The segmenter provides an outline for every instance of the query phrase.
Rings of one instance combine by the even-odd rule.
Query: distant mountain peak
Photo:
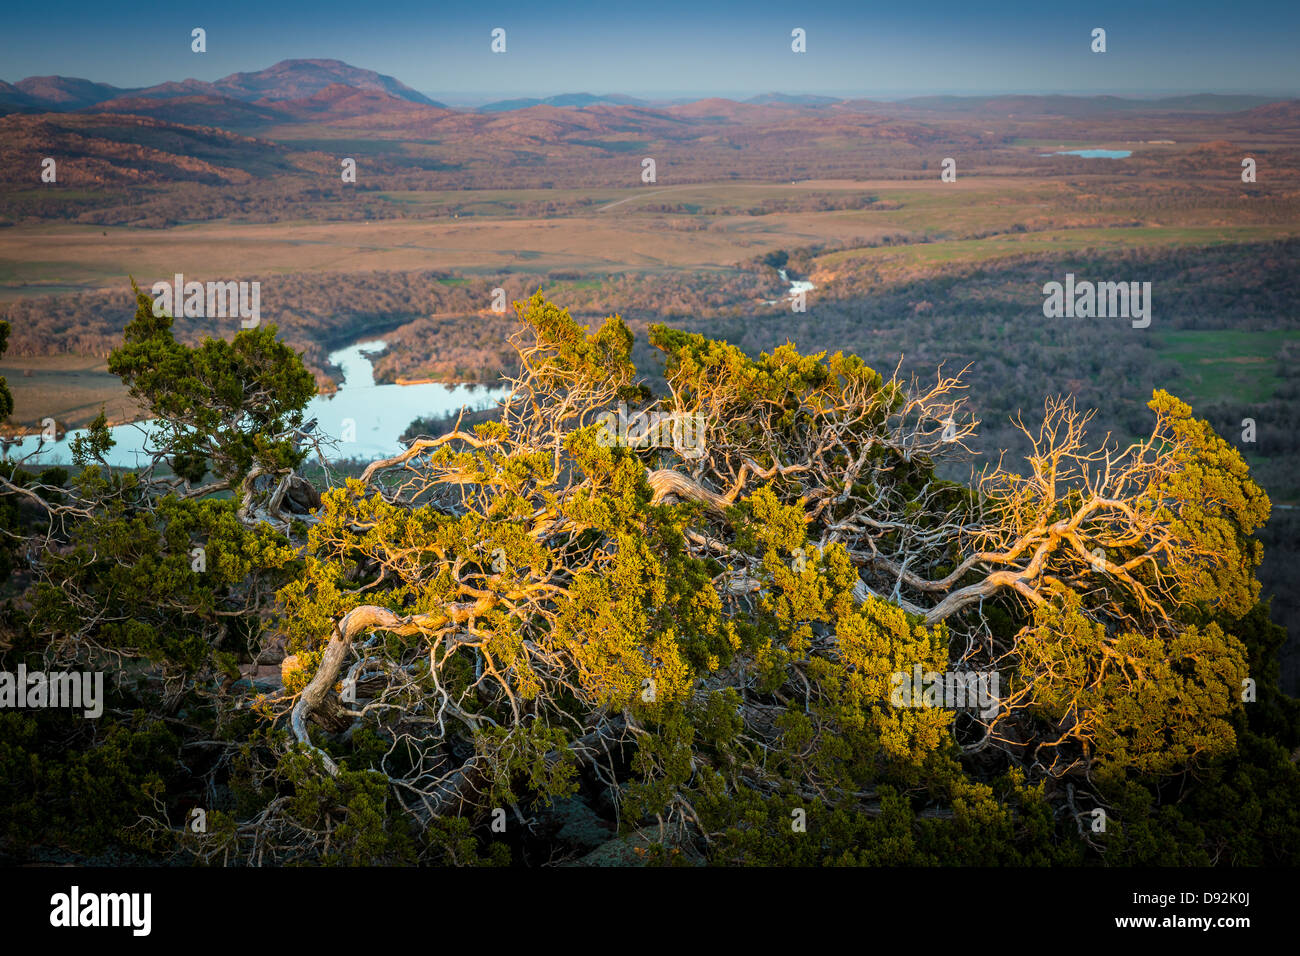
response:
[[[434,101],[390,76],[356,67],[336,59],[286,59],[260,71],[235,73],[216,81],[212,86],[216,92],[241,100],[298,100],[308,98],[330,86],[339,84],[357,89],[382,92],[406,101],[424,105],[439,106]]]

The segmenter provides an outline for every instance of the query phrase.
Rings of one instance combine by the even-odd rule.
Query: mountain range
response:
[[[260,71],[233,74],[213,82],[190,79],[142,88],[122,88],[83,79],[58,76],[29,77],[13,84],[0,81],[0,112],[61,111],[98,107],[101,111],[126,112],[121,106],[138,104],[140,100],[200,97],[249,103],[262,103],[306,99],[336,84],[357,90],[375,92],[412,103],[437,107],[443,106],[389,76],[331,59],[290,59]]]
[[[1254,141],[1300,131],[1300,101],[1208,94],[1154,100],[1053,96],[922,97],[890,102],[769,92],[743,101],[717,97],[673,102],[584,93],[501,101],[473,109],[452,109],[386,75],[333,60],[287,60],[261,71],[233,74],[213,82],[187,80],[131,90],[78,78],[47,76],[0,84],[0,185],[17,187],[0,196],[0,224],[30,217],[161,224],[226,216],[338,215],[339,162],[348,156],[363,167],[361,185],[347,195],[438,189],[546,189],[557,183],[588,187],[640,182],[642,157],[657,157],[664,182],[851,178],[864,172],[904,177],[955,151],[983,168],[1014,169],[1025,161],[1017,142]],[[352,214],[363,219],[407,214],[400,200],[356,201]],[[45,157],[58,158],[58,189],[26,193]],[[64,188],[94,190],[93,210],[54,200]]]
[[[205,117],[219,124],[255,125],[314,115],[354,116],[376,109],[387,111],[407,104],[435,109],[448,108],[392,77],[332,59],[289,59],[259,71],[235,73],[213,82],[189,79],[140,88],[122,88],[81,78],[58,76],[29,77],[14,83],[0,81],[0,114],[81,111],[137,114],[178,121],[206,122]],[[595,95],[582,92],[535,98],[504,99],[482,105],[472,112],[491,114],[545,107],[584,109],[603,106],[668,108],[702,102],[715,111],[722,104],[782,108],[836,108],[901,113],[974,113],[1077,116],[1131,111],[1218,112],[1246,110],[1276,101],[1264,96],[1200,94],[1154,99],[1136,99],[1107,96],[1019,95],[985,96],[928,96],[889,101],[771,92],[737,102],[713,97],[692,101],[650,101],[620,94]]]

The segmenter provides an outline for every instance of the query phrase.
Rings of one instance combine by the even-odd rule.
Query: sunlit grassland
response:
[[[1192,403],[1233,402],[1247,404],[1267,401],[1285,380],[1278,374],[1277,354],[1285,343],[1300,343],[1300,330],[1237,331],[1233,330],[1173,330],[1155,333],[1154,337],[1162,356],[1176,361],[1183,367],[1186,377],[1180,385],[1184,398]]]
[[[102,407],[110,422],[128,421],[138,416],[138,406],[129,396],[121,380],[108,371],[106,360],[101,357],[63,355],[34,357],[7,357],[0,361],[0,376],[5,378],[14,400],[14,411],[9,424],[0,430],[0,434],[11,435],[18,432],[39,430],[42,419],[49,417],[72,427],[84,426],[98,415]]]
[[[1029,254],[1058,254],[1155,248],[1185,245],[1210,246],[1272,240],[1300,235],[1300,223],[1292,226],[1253,225],[1246,226],[1156,227],[1089,227],[996,235],[978,239],[945,240],[901,246],[855,249],[829,253],[818,258],[818,266],[829,269],[859,265],[875,265],[883,271],[919,269],[947,264],[980,263]]]
[[[529,266],[604,274],[623,268],[711,268],[731,266],[772,250],[868,244],[890,234],[928,243],[834,253],[822,263],[830,268],[850,258],[914,266],[989,259],[1052,248],[1066,252],[1094,244],[1109,248],[1245,241],[1295,234],[1300,226],[1253,223],[1244,209],[1226,227],[1223,197],[1161,213],[1159,225],[1125,207],[1142,199],[1111,191],[1104,180],[969,177],[947,184],[937,181],[834,180],[781,183],[646,184],[629,188],[385,191],[372,197],[402,210],[403,219],[378,218],[370,222],[285,221],[272,223],[206,222],[151,229],[64,224],[19,225],[0,230],[0,301],[44,292],[124,286],[127,276],[154,278],[179,271],[199,277],[439,268],[483,274]],[[817,210],[819,197],[876,200],[865,208]],[[1116,221],[1143,225],[1119,229]]]

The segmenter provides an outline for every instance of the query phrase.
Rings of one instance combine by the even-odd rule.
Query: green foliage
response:
[[[1020,643],[1021,668],[1034,698],[1033,712],[1052,727],[1071,727],[1063,736],[1095,751],[1103,780],[1128,770],[1156,776],[1177,772],[1201,759],[1231,752],[1236,744],[1231,715],[1240,708],[1242,682],[1246,675],[1246,653],[1241,643],[1212,622],[1203,628],[1191,626],[1172,636],[1127,632],[1114,636],[1081,614],[1078,596],[1069,593],[1063,606],[1045,605],[1036,610],[1034,625]]]
[[[11,846],[42,845],[96,853],[117,845],[148,853],[160,849],[132,827],[143,815],[152,811],[165,793],[167,779],[181,770],[177,760],[178,737],[164,724],[137,711],[100,730],[78,712],[47,710],[29,713],[0,710],[0,840]]]
[[[34,587],[33,633],[53,635],[84,630],[86,605],[101,608],[102,617],[84,637],[106,651],[180,667],[192,674],[213,663],[211,651],[225,640],[232,646],[254,643],[262,627],[256,616],[230,616],[229,611],[244,606],[250,582],[263,589],[290,571],[297,554],[279,533],[264,525],[251,529],[236,520],[233,500],[181,499],[171,495],[150,501],[148,510],[131,493],[139,490],[129,475],[120,478],[92,465],[79,475],[73,486],[86,493],[103,493],[101,510],[93,520],[78,524],[65,550],[46,559],[50,577]],[[195,570],[194,548],[203,548],[204,571]]]
[[[853,355],[804,355],[788,343],[752,359],[733,345],[658,326],[650,332],[678,408],[709,410],[711,443],[728,456],[711,495],[687,493],[695,466],[666,452],[602,443],[596,416],[616,401],[647,404],[628,327],[615,315],[590,332],[539,293],[516,307],[526,335],[519,364],[531,390],[499,419],[422,452],[397,480],[346,480],[328,489],[308,525],[271,527],[225,495],[255,472],[283,474],[302,461],[290,434],[312,389],[311,375],[269,328],[184,347],[138,289],[136,315],[110,365],[160,419],[175,483],[102,465],[110,440],[102,415],[76,447],[78,472],[7,479],[45,499],[78,502],[18,603],[5,607],[6,661],[113,661],[121,683],[102,728],[62,714],[0,714],[0,839],[54,842],[84,852],[120,845],[160,856],[179,850],[202,862],[495,865],[532,860],[527,833],[500,838],[485,822],[503,808],[544,819],[559,800],[606,788],[622,830],[660,836],[642,860],[653,865],[1034,865],[1293,862],[1300,853],[1300,777],[1287,751],[1300,742],[1300,712],[1277,688],[1276,653],[1284,637],[1258,602],[1259,529],[1270,507],[1239,455],[1174,397],[1157,391],[1149,408],[1168,419],[1178,468],[1129,504],[1179,545],[1134,574],[1168,582],[1169,608],[1153,609],[1066,575],[998,593],[945,619],[902,599],[951,574],[962,588],[987,572],[964,567],[954,528],[1000,511],[997,496],[937,479],[927,455],[902,453],[887,440],[908,396]],[[897,675],[950,671],[978,641],[1008,649],[996,663],[1017,709],[995,741],[972,714],[894,702]],[[364,606],[396,616],[354,638],[347,660],[371,682],[359,705],[333,691],[310,717],[308,747],[286,730],[287,709],[317,672],[345,614]],[[826,529],[877,518],[844,505],[851,494],[906,502],[874,544],[933,537],[925,567],[863,579],[869,548]],[[243,673],[274,640],[286,643],[285,698],[263,698]],[[32,534],[39,505],[6,494],[0,522]],[[166,825],[220,787],[205,834]],[[817,463],[778,455],[834,425]],[[1093,834],[1085,822],[1092,807],[1107,808],[1108,830]],[[403,497],[408,472],[431,476],[422,491]],[[1081,499],[1076,490],[1051,505],[1064,513]],[[222,484],[190,493],[210,471]],[[1257,682],[1257,701],[1242,700],[1246,680]],[[834,476],[820,488],[813,465]]]
[[[171,316],[154,314],[152,299],[133,285],[137,305],[135,318],[126,326],[123,345],[109,356],[109,370],[123,379],[133,397],[141,400],[163,427],[162,445],[170,452],[173,471],[195,483],[209,470],[236,486],[255,466],[271,474],[299,464],[304,458],[285,431],[302,423],[301,409],[315,392],[315,381],[294,352],[276,338],[276,326],[237,331],[232,340],[208,339],[193,349],[174,340]]]
[[[1179,470],[1166,481],[1152,490],[1150,501],[1140,502],[1140,507],[1149,507],[1170,521],[1173,532],[1188,550],[1203,549],[1219,557],[1215,562],[1185,562],[1173,568],[1186,599],[1241,617],[1259,600],[1259,583],[1253,575],[1262,558],[1264,545],[1250,536],[1266,522],[1271,505],[1266,494],[1249,476],[1249,468],[1239,452],[1217,435],[1208,423],[1193,418],[1189,405],[1158,389],[1147,407],[1171,417],[1173,437],[1187,443],[1179,454]]]
[[[405,817],[392,812],[391,803],[394,799],[382,775],[367,771],[342,771],[336,778],[320,773],[317,758],[306,753],[292,751],[283,758],[280,770],[285,780],[294,790],[287,812],[288,821],[305,830],[330,830],[333,836],[332,845],[319,861],[326,865],[403,865],[415,862],[416,842]]]

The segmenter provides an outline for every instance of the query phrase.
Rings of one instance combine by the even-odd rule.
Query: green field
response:
[[[1179,330],[1154,334],[1162,356],[1177,361],[1185,370],[1188,377],[1183,397],[1194,404],[1222,402],[1251,403],[1267,401],[1285,380],[1279,375],[1277,354],[1285,343],[1300,343],[1300,330],[1242,331],[1201,331]]]
[[[830,269],[849,264],[876,263],[897,268],[914,269],[947,264],[987,262],[1028,254],[1076,253],[1092,250],[1111,252],[1126,249],[1145,249],[1183,245],[1208,246],[1270,240],[1300,235],[1300,226],[1251,225],[1247,226],[1182,227],[1084,228],[1006,234],[977,239],[938,241],[910,245],[846,250],[818,257],[818,265]]]

